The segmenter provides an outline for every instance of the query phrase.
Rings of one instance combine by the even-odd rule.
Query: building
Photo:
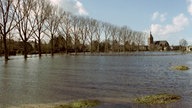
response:
[[[151,46],[153,46],[154,42],[153,41],[153,37],[150,31],[150,35],[148,39],[148,44],[149,48]]]
[[[162,40],[154,41],[153,37],[151,32],[150,31],[150,35],[148,39],[148,49],[151,50],[163,51],[167,51],[171,49],[170,48],[169,44],[166,40]]]
[[[186,51],[192,51],[192,46],[187,46],[186,49]]]

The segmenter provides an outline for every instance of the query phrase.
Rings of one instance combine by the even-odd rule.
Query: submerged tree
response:
[[[76,16],[72,16],[72,31],[74,43],[74,46],[75,54],[77,54],[77,52],[79,44],[79,40],[80,28],[79,30],[80,25],[80,21],[78,17]]]
[[[48,17],[51,11],[50,5],[49,2],[48,2],[44,0],[36,0],[36,4],[33,9],[34,18],[35,22],[34,20],[35,25],[36,25],[34,29],[37,30],[33,33],[35,33],[35,37],[33,38],[36,38],[38,42],[38,50],[39,56],[40,58],[42,53],[41,46],[41,41],[44,36],[43,34],[45,31],[46,30],[45,25],[46,20]]]
[[[93,53],[93,39],[96,32],[96,26],[97,20],[93,19],[87,19],[88,23],[87,22],[88,26],[88,34],[90,46],[90,52]]]
[[[46,24],[45,25],[47,29],[46,32],[46,34],[50,37],[51,41],[51,55],[54,56],[54,37],[57,33],[58,35],[59,27],[59,23],[61,22],[62,16],[61,14],[63,14],[58,12],[61,12],[57,10],[59,9],[53,6],[48,7],[52,9],[50,9],[51,11],[47,20],[46,19]]]
[[[21,21],[17,24],[17,27],[16,27],[18,31],[18,33],[23,43],[24,50],[23,55],[24,53],[24,58],[27,59],[27,56],[29,51],[27,50],[28,44],[28,40],[31,38],[35,31],[34,30],[35,25],[33,16],[30,14],[32,14],[32,10],[35,4],[34,0],[22,0],[22,1],[19,6],[16,12],[17,21]]]
[[[70,13],[63,11],[62,16],[63,16],[60,23],[59,28],[61,33],[64,34],[64,37],[66,41],[65,42],[66,53],[68,54],[69,47],[71,46],[70,43],[71,39],[70,41],[71,37],[71,33],[72,27],[71,22],[72,24],[72,18],[70,17],[72,17],[71,13]]]
[[[109,50],[109,44],[110,46],[109,42],[110,40],[109,39],[111,31],[112,26],[110,26],[112,25],[108,23],[104,23],[103,25],[104,29],[103,27],[104,31],[105,38],[104,42],[105,48],[104,47],[105,50],[103,51],[108,52]]]
[[[86,51],[85,47],[86,49],[85,45],[87,40],[88,28],[88,23],[87,25],[88,21],[87,23],[87,18],[81,17],[79,17],[79,21],[80,19],[79,23],[79,27],[80,37],[79,37],[82,44],[82,50],[85,55],[85,49]]]
[[[7,38],[10,32],[14,29],[17,24],[17,22],[15,22],[15,16],[17,7],[18,8],[20,0],[0,0],[0,34],[2,35],[3,41],[4,51],[5,61],[9,60],[9,54],[7,44]]]

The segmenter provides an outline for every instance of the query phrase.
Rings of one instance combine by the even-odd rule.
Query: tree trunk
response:
[[[91,49],[91,55],[93,53],[92,46],[93,48],[92,44],[93,46],[92,39],[92,35],[91,37],[91,44],[90,48],[91,46],[90,51]]]
[[[66,50],[66,54],[68,54],[68,35],[67,33],[66,40],[65,46]]]
[[[39,36],[38,41],[38,49],[39,57],[43,56],[42,55],[41,48],[41,40]]]
[[[3,49],[2,45],[2,41],[3,43],[2,35],[0,38],[0,57],[2,53],[2,47]]]
[[[97,48],[97,53],[100,53],[100,38],[99,36]]]
[[[8,61],[9,60],[8,55],[9,57],[7,45],[6,36],[3,36],[4,49],[4,53],[5,61]]]
[[[27,57],[28,53],[27,48],[27,43],[28,42],[24,41],[24,59],[25,59],[29,58]]]
[[[53,37],[53,33],[51,36],[51,56],[54,56],[54,50],[53,45],[54,47],[54,44],[53,40],[54,42]]]
[[[97,48],[97,52],[100,53],[100,45],[99,44],[101,43],[98,43]]]
[[[83,39],[83,44],[82,49],[85,56],[85,41]]]
[[[75,50],[75,55],[77,55],[77,36],[75,34],[75,46],[74,44]]]

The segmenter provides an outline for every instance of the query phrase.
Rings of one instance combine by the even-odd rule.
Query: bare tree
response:
[[[79,25],[80,23],[79,28],[80,34],[80,38],[82,42],[82,49],[85,55],[85,44],[87,39],[88,29],[87,19],[83,17],[80,17],[79,20],[80,20]]]
[[[53,6],[48,7],[52,9],[48,9],[50,10],[50,13],[48,19],[47,18],[45,26],[47,30],[45,33],[45,34],[49,36],[51,40],[51,55],[54,56],[54,36],[58,33],[59,27],[59,25],[63,16],[62,17],[62,13],[58,13],[61,11],[57,11],[59,10],[55,7]]]
[[[135,42],[137,46],[137,50],[139,51],[140,50],[140,46],[145,44],[145,40],[144,33],[142,32],[137,32],[135,31],[134,35],[135,33]]]
[[[31,23],[34,22],[31,14],[32,14],[32,9],[34,6],[34,2],[35,4],[34,0],[22,0],[22,1],[19,6],[16,12],[17,21],[20,22],[16,25],[18,26],[16,27],[18,31],[20,37],[23,43],[24,51],[24,58],[27,59],[28,52],[27,47],[28,41],[32,36],[34,32],[35,23]]]
[[[104,27],[102,22],[98,21],[97,21],[95,26],[96,32],[96,39],[98,43],[97,46],[97,51],[99,54],[100,50],[100,45],[101,35],[103,31],[103,29]]]
[[[123,26],[120,31],[120,36],[122,40],[123,48],[123,52],[126,52],[128,46],[129,47],[130,47],[131,41],[131,28],[130,30],[127,26]]]
[[[2,39],[3,41],[2,36],[0,33],[0,55],[1,57],[3,47],[2,46],[3,42]]]
[[[33,38],[36,38],[38,42],[38,50],[39,56],[40,58],[42,54],[41,45],[41,39],[45,37],[42,35],[45,31],[46,30],[45,25],[46,20],[48,17],[51,11],[50,5],[49,2],[48,2],[44,0],[36,0],[36,4],[33,9],[35,21],[35,25],[36,25],[34,29],[35,29],[37,30],[33,33],[35,33],[35,37]]]
[[[188,44],[186,40],[185,39],[181,39],[179,42],[179,45],[182,46],[186,47]]]
[[[181,46],[180,50],[184,51],[186,48],[188,44],[188,43],[185,39],[181,39],[179,42],[180,48]]]
[[[4,51],[5,61],[9,60],[8,55],[9,57],[9,54],[7,44],[7,39],[8,35],[15,27],[17,23],[16,21],[15,23],[15,16],[16,10],[19,4],[20,0],[15,1],[13,0],[0,0],[0,34],[2,35],[3,39],[4,47]]]
[[[123,35],[121,35],[121,28],[118,28],[117,32],[116,36],[117,34],[117,44],[116,45],[118,53],[119,53],[121,52],[121,48]]]
[[[117,39],[118,31],[118,27],[113,25],[112,27],[111,25],[111,30],[110,34],[112,39],[112,52],[115,52],[116,51],[116,47],[115,49],[117,43]]]
[[[109,50],[109,38],[111,31],[112,26],[111,25],[110,23],[104,23],[104,25],[103,23],[104,27],[105,41],[105,52],[108,52]]]
[[[94,36],[96,32],[96,20],[94,19],[89,19],[88,22],[88,34],[90,46],[90,50],[92,54],[93,52],[93,37],[94,39],[93,35]]]
[[[124,26],[120,28],[119,37],[120,37],[119,41],[123,46],[123,50],[125,53],[125,47],[126,37],[127,33],[126,35],[127,27],[128,26]],[[121,41],[122,41],[122,42],[121,43]]]
[[[134,32],[130,29],[131,30],[127,30],[127,34],[126,37],[127,35],[126,42],[126,48],[129,50],[127,51],[131,51],[131,43],[134,37],[133,35],[132,37],[132,32]]]
[[[66,12],[64,11],[62,15],[63,15],[62,19],[61,20],[60,26],[59,29],[60,27],[60,32],[66,35],[64,36],[65,38],[65,45],[67,55],[68,53],[68,52],[70,44],[72,26],[71,24],[72,22],[72,18],[70,17],[72,17],[71,13]]]
[[[80,33],[80,27],[79,29],[80,25],[80,21],[78,17],[76,16],[72,16],[72,33],[73,31],[72,35],[73,33],[74,47],[75,53],[77,56],[77,52],[79,41],[79,36],[78,36]]]

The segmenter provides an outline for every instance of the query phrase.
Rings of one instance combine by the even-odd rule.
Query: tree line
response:
[[[10,38],[19,39],[23,46],[23,53],[25,60],[29,52],[28,43],[32,40],[36,42],[37,48],[36,48],[40,58],[42,54],[42,44],[43,46],[42,40],[46,38],[49,40],[49,47],[48,51],[53,56],[55,52],[64,51],[62,52],[68,53],[72,51],[76,54],[79,52],[88,52],[92,53],[97,52],[124,52],[129,51],[140,50],[140,46],[145,45],[145,39],[146,33],[132,30],[126,26],[121,27],[105,22],[100,21],[84,16],[75,15],[65,11],[62,9],[52,5],[51,3],[46,0],[0,0],[0,42],[2,43],[0,46],[4,54],[5,60],[9,60],[9,52],[8,41]]]

